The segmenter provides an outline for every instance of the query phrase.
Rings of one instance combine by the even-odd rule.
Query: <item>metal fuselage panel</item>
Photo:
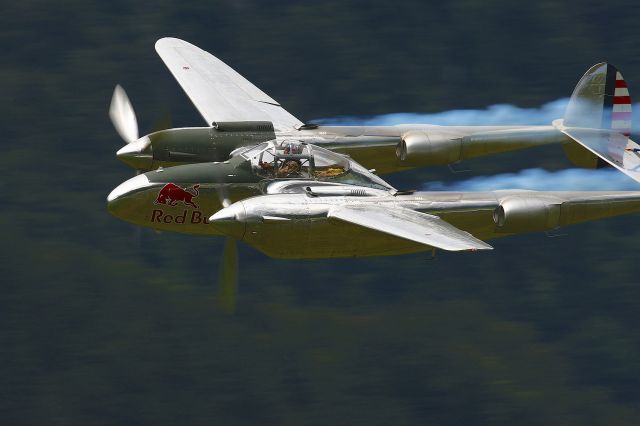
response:
[[[150,228],[161,231],[203,235],[222,235],[217,229],[209,225],[208,218],[213,214],[223,208],[216,185],[212,184],[202,184],[196,189],[194,184],[179,185],[187,192],[193,195],[190,199],[175,201],[168,199],[163,199],[161,193],[166,184],[155,184],[109,203],[108,208],[113,215],[133,224]],[[244,185],[236,187],[232,185],[227,188],[229,199],[233,202],[260,194],[258,189],[252,189]]]
[[[142,186],[126,193],[108,202],[108,208],[113,215],[134,224],[152,228],[157,230],[192,234],[219,235],[218,231],[208,225],[208,218],[222,208],[222,194],[232,202],[262,194],[260,182],[244,165],[243,158],[234,158],[228,161],[219,163],[205,163],[191,164],[148,172],[133,179],[146,178],[146,183]]]
[[[170,167],[178,165],[208,162],[221,162],[229,159],[230,153],[239,147],[250,146],[275,139],[275,134],[272,130],[249,130],[238,128],[234,128],[222,130],[211,127],[195,127],[193,128],[181,128],[169,129],[153,133],[148,136],[151,141],[153,156],[152,170],[161,167]]]

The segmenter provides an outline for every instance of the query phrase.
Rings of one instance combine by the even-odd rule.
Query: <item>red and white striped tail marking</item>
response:
[[[613,100],[611,128],[618,131],[628,137],[631,132],[631,118],[632,110],[631,101],[627,85],[620,72],[616,72],[616,77],[614,98]]]

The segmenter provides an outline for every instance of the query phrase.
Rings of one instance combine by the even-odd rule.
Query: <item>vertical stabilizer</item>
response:
[[[572,95],[564,117],[564,126],[571,127],[610,129],[615,130],[628,136],[631,130],[631,101],[626,83],[620,72],[613,65],[605,63],[599,63],[589,69],[578,83]]]
[[[631,100],[626,82],[616,67],[607,63],[600,63],[591,67],[580,80],[573,92],[566,110],[563,125],[567,127],[611,130],[625,137],[629,136],[631,132]],[[578,167],[594,168],[604,167],[610,165],[578,143],[573,142],[563,145],[566,156]]]

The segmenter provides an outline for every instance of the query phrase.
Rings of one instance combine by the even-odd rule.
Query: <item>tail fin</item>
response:
[[[600,63],[591,67],[584,75],[578,83],[572,95],[566,110],[563,127],[609,130],[627,137],[631,134],[631,101],[626,82],[622,75],[616,67],[607,63]],[[609,162],[596,155],[579,143],[572,142],[564,145],[565,153],[572,162],[580,167],[597,168],[609,166]]]
[[[571,97],[564,120],[557,120],[552,123],[556,128],[571,138],[572,142],[565,145],[565,151],[571,160],[578,165],[590,167],[613,166],[640,183],[640,145],[629,138],[631,131],[631,101],[626,83],[621,74],[614,66],[601,62],[589,69],[579,82]],[[578,164],[576,159],[583,163]]]
[[[631,129],[631,101],[626,83],[621,74],[613,65],[605,63],[599,63],[589,69],[578,83],[572,95],[564,117],[564,125],[568,127],[596,128],[601,129],[612,129],[629,136]]]

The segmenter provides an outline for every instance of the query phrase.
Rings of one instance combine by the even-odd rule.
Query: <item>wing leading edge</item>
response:
[[[437,248],[450,251],[475,250],[491,250],[492,246],[453,226],[436,216],[423,213],[400,207],[389,208],[380,206],[368,206],[344,205],[334,207],[328,212],[328,217],[340,220],[411,241]]]
[[[155,45],[156,51],[206,121],[210,126],[213,122],[236,121],[272,121],[276,130],[289,130],[304,124],[288,112],[276,101],[263,92],[222,61],[205,51],[183,40],[167,37],[158,40]]]

